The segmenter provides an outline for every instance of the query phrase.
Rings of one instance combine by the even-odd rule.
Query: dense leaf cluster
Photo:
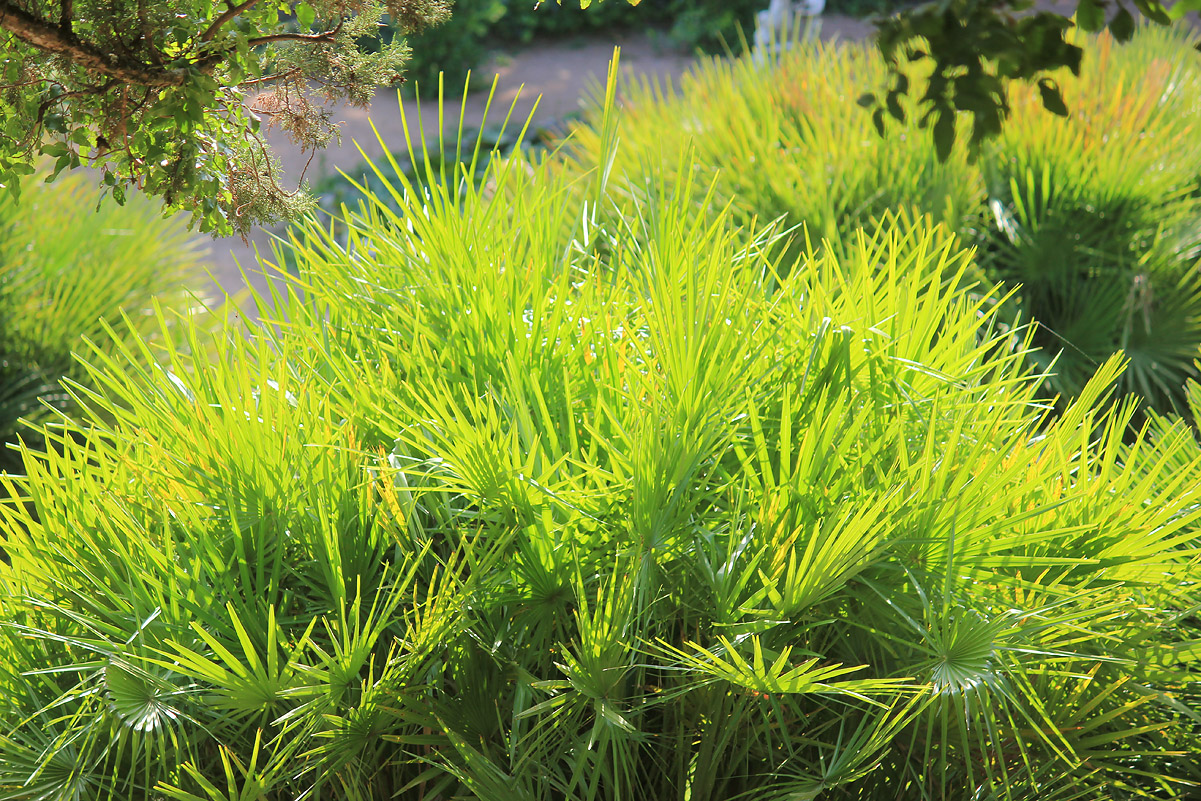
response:
[[[305,193],[280,186],[278,168],[262,137],[263,126],[278,126],[303,148],[319,148],[337,134],[325,105],[339,100],[364,105],[375,87],[397,81],[406,53],[403,41],[367,53],[359,40],[373,36],[385,11],[408,33],[445,19],[450,5],[444,0],[322,0],[287,2],[264,0],[120,0],[2,0],[0,22],[4,37],[0,79],[0,183],[16,193],[19,176],[33,171],[40,155],[52,159],[52,173],[86,164],[99,170],[102,182],[120,203],[131,186],[162,199],[168,206],[186,209],[202,230],[244,232],[257,223],[293,216],[310,203]]]
[[[890,68],[890,82],[882,97],[870,92],[861,96],[859,103],[870,109],[879,134],[884,135],[887,116],[904,123],[906,112],[900,100],[911,92],[908,63],[922,62],[930,72],[918,100],[922,128],[930,128],[940,159],[949,157],[962,114],[971,118],[970,145],[975,148],[988,138],[997,136],[1010,112],[1008,86],[1013,80],[1037,85],[1045,110],[1064,117],[1069,111],[1053,74],[1063,68],[1080,75],[1082,50],[1064,37],[1075,25],[1090,33],[1107,28],[1118,41],[1126,41],[1134,34],[1135,18],[1123,2],[1116,0],[1110,12],[1110,0],[1080,0],[1074,20],[1052,11],[1034,9],[1034,0],[939,0],[878,21],[877,46]],[[1169,11],[1157,0],[1134,0],[1135,9],[1151,21],[1166,25],[1201,6],[1196,0],[1180,0]]]

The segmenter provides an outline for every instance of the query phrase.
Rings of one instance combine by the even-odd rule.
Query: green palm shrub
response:
[[[836,245],[864,227],[873,228],[888,212],[903,209],[927,215],[956,231],[970,229],[984,204],[985,185],[978,171],[968,166],[966,152],[957,149],[945,163],[938,163],[930,136],[913,122],[884,140],[875,133],[870,116],[854,103],[864,86],[883,79],[885,73],[877,56],[864,45],[804,41],[800,31],[793,46],[761,65],[750,59],[704,61],[682,79],[678,88],[638,79],[623,87],[624,144],[611,168],[614,183],[636,193],[648,174],[683,182],[696,178],[698,187],[714,183],[718,198],[733,205],[731,220],[739,224],[782,218],[795,232],[791,257],[804,252],[806,240]],[[598,163],[602,144],[594,125],[581,125],[565,144],[584,171]],[[678,156],[686,150],[695,154],[695,163],[685,164]],[[685,167],[681,175],[672,172],[677,163]]]
[[[4,507],[12,565],[0,565],[0,788],[9,799],[510,799],[1089,798],[1182,795],[1201,744],[1196,721],[1195,539],[1201,464],[1179,422],[1126,439],[1133,406],[1105,400],[1122,369],[1115,358],[1052,420],[1025,359],[1029,346],[1002,327],[988,291],[970,284],[968,255],[932,220],[893,215],[836,251],[808,250],[796,264],[781,263],[773,229],[735,227],[711,191],[664,177],[633,196],[600,171],[579,178],[550,161],[530,162],[519,154],[413,185],[391,164],[390,199],[347,214],[345,241],[314,225],[294,245],[297,276],[262,305],[266,320],[248,336],[232,324],[210,349],[193,325],[152,342],[119,328],[85,358],[92,391],[75,390],[84,412],[25,457],[28,478],[8,481],[24,501]],[[631,131],[609,115],[600,133],[610,149]]]
[[[106,322],[116,322],[124,309],[131,317],[132,334],[153,339],[158,329],[148,311],[156,299],[166,308],[176,309],[197,303],[191,293],[199,289],[202,275],[195,246],[180,221],[163,219],[151,205],[133,197],[125,206],[99,202],[98,192],[80,177],[65,177],[47,186],[39,175],[25,184],[18,204],[6,192],[0,204],[0,469],[15,469],[19,461],[9,448],[23,430],[19,420],[44,421],[55,411],[71,409],[71,400],[61,380],[82,380],[84,372],[71,355],[84,348],[84,339],[102,343],[107,351],[115,347],[105,332]]]
[[[1201,172],[1201,71],[1186,31],[1154,28],[1142,29],[1128,47],[1115,47],[1107,36],[1083,40],[1088,67],[1080,79],[1057,76],[1074,113],[1063,121],[1044,111],[1038,91],[1012,88],[1012,116],[1000,141],[986,146],[975,160],[962,146],[939,163],[930,134],[903,101],[884,138],[876,135],[871,117],[853,103],[863,88],[885,80],[879,55],[863,47],[822,45],[794,35],[790,49],[760,65],[749,59],[701,64],[675,88],[638,81],[624,88],[624,148],[610,168],[615,184],[636,195],[650,174],[682,183],[699,174],[699,186],[714,181],[721,204],[731,203],[736,223],[779,219],[796,230],[789,258],[804,252],[807,242],[827,242],[836,249],[897,208],[930,215],[977,248],[981,280],[1013,291],[1002,313],[1009,325],[1033,324],[1031,357],[1038,372],[1049,371],[1048,394],[1074,397],[1107,358],[1120,351],[1130,362],[1117,387],[1122,394],[1138,394],[1151,408],[1184,410],[1182,390],[1201,346],[1201,238],[1198,176]],[[605,151],[594,125],[583,125],[567,144],[582,171],[596,167]],[[678,175],[671,171],[689,147],[697,159]],[[915,72],[909,79],[918,86],[924,78]]]
[[[1197,101],[1201,96],[1201,67],[1195,63],[1188,36],[1179,30],[1143,31],[1127,53],[1106,35],[1091,43],[1088,79],[1063,81],[1075,112],[1065,121],[1040,112],[1037,92],[1015,91],[1013,120],[985,165],[992,217],[979,233],[981,264],[991,279],[1022,288],[1012,311],[1035,324],[1036,355],[1042,366],[1054,365],[1056,390],[1075,395],[1100,363],[1119,350],[1130,360],[1120,386],[1154,408],[1184,410],[1185,381],[1199,376],[1192,363],[1201,349],[1201,277],[1196,268],[1201,249],[1201,205],[1196,194],[1201,152],[1201,121]]]

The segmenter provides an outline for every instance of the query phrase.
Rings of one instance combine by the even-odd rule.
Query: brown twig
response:
[[[334,28],[315,34],[285,33],[267,35],[250,39],[247,44],[252,47],[275,42],[284,41],[332,42],[343,26],[344,20],[340,18],[338,23]]]
[[[47,99],[39,105],[35,120],[30,132],[30,141],[35,142],[40,138],[42,126],[45,115],[53,106],[75,97],[91,95],[101,95],[118,85],[117,80],[112,80],[100,86],[95,86],[63,93]]]
[[[290,79],[295,77],[301,73],[300,68],[293,68],[284,72],[253,79],[246,80],[238,84],[239,88],[244,87]]]
[[[231,5],[227,2],[227,10],[217,17],[213,22],[202,34],[200,38],[200,42],[207,42],[212,40],[223,26],[238,15],[254,6],[259,0],[243,0],[245,1],[237,5]]]

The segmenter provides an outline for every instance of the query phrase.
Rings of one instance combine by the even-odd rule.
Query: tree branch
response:
[[[321,33],[313,34],[286,33],[261,36],[249,40],[247,44],[252,47],[269,43],[285,41],[296,41],[317,43],[322,42],[328,43],[334,41],[334,38],[341,26],[340,22],[338,27]]]
[[[293,68],[281,73],[263,76],[259,78],[249,79],[237,85],[240,90],[250,86],[267,83],[277,82],[283,80],[289,80],[301,74],[300,68]]]
[[[243,0],[245,1],[237,5],[227,5],[227,10],[217,17],[201,36],[199,41],[206,42],[211,41],[223,26],[239,14],[254,6],[259,0]]]
[[[23,10],[7,0],[0,0],[0,26],[22,42],[47,52],[67,57],[80,66],[124,83],[154,87],[168,87],[181,86],[187,81],[187,73],[182,70],[148,68],[144,63],[117,58],[77,39],[71,29],[51,24]]]
[[[89,95],[102,95],[118,85],[118,81],[113,79],[100,86],[96,86],[64,93],[47,99],[39,105],[34,124],[30,132],[29,140],[31,148],[43,132],[42,127],[46,113],[54,106],[74,97],[79,97]]]

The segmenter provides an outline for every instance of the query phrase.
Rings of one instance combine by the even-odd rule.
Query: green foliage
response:
[[[714,182],[716,196],[732,206],[731,217],[741,224],[783,218],[784,226],[797,230],[792,255],[804,251],[807,241],[837,243],[864,227],[874,228],[884,213],[901,207],[925,215],[955,231],[970,229],[985,200],[985,185],[961,151],[942,163],[937,160],[930,139],[911,129],[885,140],[873,135],[870,118],[850,103],[858,86],[882,76],[882,65],[865,47],[808,41],[782,51],[763,68],[750,59],[703,61],[682,79],[678,88],[640,80],[623,87],[624,145],[612,164],[613,183],[635,194],[651,174],[684,184],[698,175],[701,182]],[[583,171],[599,163],[604,147],[598,125],[584,125],[575,129],[565,145]],[[679,157],[685,150],[694,154],[693,164],[685,164]]]
[[[751,39],[755,28],[755,13],[766,8],[767,4],[759,0],[702,0],[691,2],[677,0],[672,9],[672,21],[668,33],[669,39],[678,46],[691,51],[699,50],[706,53],[741,52],[743,42]]]
[[[561,36],[589,32],[600,28],[661,26],[665,27],[668,41],[684,50],[717,53],[731,49],[738,52],[743,36],[749,39],[754,29],[754,14],[768,6],[766,0],[644,0],[626,5],[615,3],[597,5],[569,0],[557,7],[547,3],[534,7],[522,0],[507,0],[509,9],[498,33],[504,38],[519,41],[527,41],[538,36]]]
[[[839,13],[857,17],[871,17],[875,15],[885,15],[904,11],[916,5],[912,0],[827,0],[823,13]]]
[[[446,18],[447,0],[395,0],[363,2],[346,0],[218,3],[211,0],[159,0],[153,3],[110,3],[99,0],[55,0],[22,4],[0,0],[0,25],[7,35],[0,75],[0,187],[19,192],[19,176],[31,173],[42,156],[53,158],[53,173],[86,165],[99,169],[102,184],[120,204],[131,187],[159,198],[171,209],[185,209],[203,231],[244,233],[256,224],[294,217],[312,203],[305,193],[281,188],[278,169],[262,137],[262,124],[279,127],[304,148],[321,148],[337,134],[325,104],[342,101],[365,106],[375,87],[395,82],[407,52],[401,40],[370,52],[359,41],[374,36],[385,10],[405,34]]]
[[[1135,19],[1122,0],[1115,0],[1116,12],[1111,17],[1109,0],[1080,0],[1073,18],[1049,10],[1035,9],[1034,0],[950,0],[927,3],[879,21],[876,43],[889,71],[888,87],[881,99],[871,92],[860,97],[861,104],[872,109],[877,131],[884,136],[886,115],[903,124],[898,100],[910,94],[909,66],[916,61],[926,65],[929,74],[918,97],[921,129],[929,129],[941,159],[949,156],[963,122],[971,121],[970,147],[977,150],[982,142],[999,135],[1011,111],[1007,95],[1011,81],[1037,87],[1044,110],[1063,117],[1069,114],[1056,73],[1066,69],[1079,78],[1083,50],[1070,40],[1069,31],[1076,27],[1093,34],[1106,28],[1119,41],[1128,41],[1135,31]],[[1132,0],[1136,10],[1161,26],[1201,9],[1201,0],[1178,0],[1169,11],[1159,0]]]
[[[456,0],[453,5],[451,18],[445,23],[406,38],[411,48],[412,54],[406,68],[405,81],[423,89],[426,96],[437,92],[440,72],[444,84],[456,92],[464,86],[469,74],[485,63],[490,51],[491,34],[498,22],[508,14],[504,0]],[[389,24],[381,30],[381,40],[388,43],[403,33]]]
[[[202,230],[225,234],[297,217],[313,205],[303,185],[292,191],[280,185],[280,171],[262,135],[262,124],[281,127],[303,149],[324,148],[338,133],[330,111],[335,102],[367,105],[376,87],[400,82],[411,39],[420,54],[413,77],[430,87],[443,72],[455,88],[486,57],[489,34],[527,43],[535,35],[579,32],[601,26],[670,23],[667,37],[678,45],[707,52],[739,51],[766,0],[648,0],[644,4],[580,0],[578,7],[509,0],[459,0],[451,27],[422,35],[429,26],[446,21],[453,0],[290,0],[280,3],[173,0],[115,5],[97,0],[0,1],[0,26],[8,35],[0,81],[0,186],[15,193],[42,156],[53,158],[54,172],[86,165],[99,169],[103,186],[120,204],[131,187],[162,199],[170,210],[186,209]],[[1065,35],[1076,23],[1053,11],[1028,12],[1034,0],[951,0],[909,8],[879,21],[877,41],[889,70],[884,95],[861,95],[881,136],[888,116],[903,124],[912,62],[927,62],[931,68],[918,103],[921,127],[930,129],[940,159],[949,158],[964,114],[972,118],[971,148],[998,134],[1009,113],[1008,82],[1036,84],[1044,107],[1057,115],[1068,114],[1055,71],[1066,67],[1078,75],[1081,52]],[[1107,27],[1122,41],[1133,35],[1134,18],[1121,2],[1110,20],[1107,0],[1080,0],[1076,21],[1088,32]],[[1179,0],[1168,13],[1158,0],[1134,0],[1138,10],[1160,24],[1199,7],[1201,0]],[[850,0],[830,8],[857,13],[896,10],[893,0]]]
[[[1201,143],[1201,68],[1185,31],[1146,26],[1131,43],[1118,47],[1110,37],[1069,37],[1094,66],[1081,77],[1056,76],[1076,108],[1070,120],[1045,114],[1037,86],[1012,91],[1013,115],[1003,134],[973,155],[963,142],[944,155],[922,129],[911,98],[894,97],[899,123],[886,140],[873,135],[871,119],[846,102],[863,82],[880,81],[889,67],[865,48],[799,42],[762,67],[748,60],[704,63],[682,81],[678,93],[646,81],[625,87],[624,146],[611,165],[614,186],[636,195],[651,174],[683,185],[698,176],[715,182],[716,194],[739,224],[779,218],[796,231],[790,254],[804,252],[807,241],[828,243],[836,250],[897,208],[930,215],[976,247],[980,281],[1001,286],[1008,297],[1000,314],[1008,326],[1034,324],[1031,357],[1039,372],[1050,371],[1049,395],[1075,396],[1102,363],[1119,351],[1131,362],[1118,384],[1121,393],[1139,395],[1154,409],[1186,411],[1182,387],[1199,373],[1193,363],[1201,349],[1200,205]],[[599,164],[605,151],[598,125],[580,127],[567,145],[582,171]],[[916,66],[906,74],[915,91],[922,91],[924,75]],[[673,170],[685,151],[696,156],[680,173]]]
[[[37,422],[74,407],[62,380],[84,381],[85,374],[72,355],[86,349],[88,340],[108,352],[119,346],[108,334],[107,324],[119,322],[123,311],[129,315],[130,334],[157,344],[157,327],[148,315],[156,302],[169,309],[182,310],[199,302],[191,293],[199,289],[203,277],[195,248],[179,220],[162,219],[152,202],[134,197],[123,209],[107,204],[97,207],[99,194],[82,175],[73,175],[49,185],[28,178],[20,205],[7,198],[0,200],[0,449],[0,469],[19,469],[20,460],[11,449],[19,436],[37,442],[36,434],[17,423],[22,418]]]
[[[472,144],[467,169],[379,183],[394,205],[373,203],[348,216],[345,245],[313,226],[293,248],[299,275],[261,307],[268,319],[249,336],[234,326],[208,351],[189,328],[172,336],[160,371],[136,367],[154,352],[143,340],[91,352],[84,415],[26,458],[25,507],[8,506],[11,566],[0,566],[0,781],[10,798],[177,799],[526,799],[1073,798],[1179,796],[1201,744],[1196,723],[1195,537],[1201,474],[1195,443],[1183,436],[1126,437],[1132,407],[1104,402],[1121,366],[1112,359],[1058,419],[1048,419],[1020,343],[999,325],[994,297],[969,282],[969,257],[931,221],[894,216],[835,250],[806,249],[794,264],[776,258],[772,228],[736,228],[706,185],[652,176],[634,193],[604,169],[578,177],[555,162],[494,158],[478,180]],[[599,136],[609,150],[635,130],[608,115]]]
[[[455,174],[468,169],[476,180],[482,180],[491,158],[505,158],[520,150],[528,157],[557,145],[571,121],[578,120],[579,114],[544,125],[529,125],[519,128],[512,120],[486,125],[481,131],[467,126],[459,134],[459,140],[472,140],[480,150],[489,155],[489,159],[481,159],[473,152],[446,152],[439,150],[422,153],[417,165],[410,161],[410,151],[393,152],[379,164],[364,160],[350,170],[325,178],[313,187],[321,209],[333,218],[334,225],[339,226],[342,207],[356,208],[363,202],[382,203],[399,212],[399,202],[387,193],[385,186],[399,184],[401,175],[414,186],[422,186],[429,175]]]
[[[1075,111],[1070,123],[1051,120],[1040,114],[1035,91],[1014,92],[1014,115],[995,148],[983,161],[990,195],[990,223],[980,229],[980,262],[991,278],[1023,289],[1013,311],[1038,324],[1034,334],[1044,360],[1055,356],[1056,387],[1073,395],[1109,355],[1120,350],[1131,361],[1121,383],[1123,391],[1137,394],[1155,408],[1185,412],[1185,380],[1200,376],[1193,363],[1201,349],[1201,206],[1196,195],[1201,152],[1201,68],[1184,34],[1144,28],[1138,41],[1117,50],[1108,36],[1087,47],[1093,68],[1087,80],[1069,82]]]
[[[643,0],[635,6],[625,3],[608,2],[583,8],[578,0],[569,0],[565,3],[539,3],[522,0],[505,0],[506,11],[494,34],[502,41],[527,43],[538,37],[561,37],[634,26],[659,25],[668,22],[679,4],[674,0]]]

